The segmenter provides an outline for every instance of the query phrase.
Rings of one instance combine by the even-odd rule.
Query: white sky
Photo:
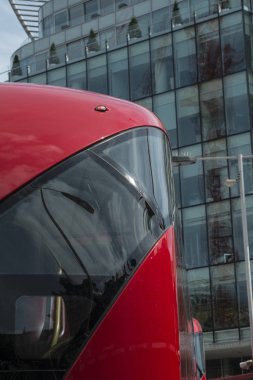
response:
[[[10,5],[8,0],[0,0],[0,74],[8,70],[10,63],[10,58],[14,51],[21,46],[22,43],[28,38]],[[0,79],[1,81],[1,74]]]

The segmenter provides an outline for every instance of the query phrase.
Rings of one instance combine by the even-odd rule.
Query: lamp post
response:
[[[229,187],[233,187],[236,183],[239,183],[240,193],[241,215],[242,222],[243,242],[243,247],[245,263],[246,284],[247,290],[247,296],[249,316],[250,332],[251,355],[253,359],[253,306],[252,281],[250,259],[249,247],[248,232],[247,217],[246,208],[245,193],[244,180],[243,159],[252,159],[253,155],[242,156],[244,155],[238,153],[238,156],[222,156],[220,157],[216,156],[190,157],[189,155],[186,160],[186,156],[174,156],[172,159],[173,163],[178,166],[188,164],[193,164],[199,161],[223,160],[232,161],[237,161],[238,165],[238,174],[237,178],[233,179],[227,179],[225,184]],[[250,368],[253,364],[253,360],[250,361],[240,363],[241,369]]]

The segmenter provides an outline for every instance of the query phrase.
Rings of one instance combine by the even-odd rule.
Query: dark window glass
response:
[[[70,22],[70,26],[73,26],[78,25],[84,22],[84,6],[83,4],[79,4],[79,5],[72,7],[69,10]]]
[[[68,14],[66,10],[60,12],[56,14],[55,15],[55,31],[56,33],[61,31],[61,30],[65,29],[69,26],[68,21]]]
[[[209,331],[213,329],[212,317],[211,300],[210,286],[209,269],[207,268],[201,268],[197,269],[188,271],[188,279],[190,295],[192,312],[195,318],[197,318],[201,325],[204,331]]]
[[[30,370],[33,375],[40,369],[40,377],[54,375],[54,379],[63,377],[65,369],[71,365],[82,348],[93,329],[119,290],[127,280],[138,263],[150,249],[171,221],[163,217],[162,211],[153,204],[153,194],[146,194],[134,183],[120,165],[116,167],[103,156],[92,149],[81,153],[70,159],[1,204],[0,215],[0,235],[1,255],[0,278],[0,302],[1,306],[0,325],[0,373],[7,370],[10,375],[17,370]],[[162,164],[167,149],[162,131],[157,131],[157,135],[151,133],[144,142],[152,150],[156,144],[159,158],[154,164]],[[130,141],[135,145],[135,132],[129,132],[110,140],[109,144],[117,145],[118,138],[123,156],[127,157]],[[160,208],[169,193],[162,178],[160,183],[163,194],[162,203],[157,202]],[[143,171],[150,174],[153,169],[150,160],[142,160]],[[158,171],[156,175],[158,179],[167,175],[164,171]]]
[[[92,91],[107,94],[108,92],[107,70],[106,56],[105,55],[101,55],[87,60],[87,65],[88,85],[88,89]]]
[[[151,81],[150,62],[149,55],[149,47],[147,42],[142,43],[134,45],[135,46],[130,46],[129,51],[130,76],[131,99],[133,100],[145,97],[151,95],[151,90],[152,86]]]
[[[230,209],[230,205],[228,201],[224,201],[222,202],[209,204],[207,209],[208,223],[209,250],[210,254],[210,260],[211,264],[224,264],[233,262],[234,258],[233,246],[232,239],[232,227]]]
[[[129,99],[129,72],[128,68],[127,49],[126,48],[117,50],[108,54],[108,65],[109,85],[109,89],[110,95],[125,99]]]
[[[211,273],[213,302],[214,320],[214,325],[215,329],[225,329],[232,328],[238,326],[238,312],[237,307],[235,285],[235,281],[234,264],[224,265],[213,267],[211,269]]]
[[[99,9],[98,0],[91,0],[85,3],[85,7],[86,21],[89,21],[94,19],[98,17],[99,15]]]
[[[238,12],[236,13],[222,18],[221,25],[221,38],[222,46],[223,66],[223,70],[224,74],[229,74],[234,72],[239,71],[245,68],[244,38],[242,14]]]
[[[43,19],[43,37],[47,37],[51,35],[53,31],[53,20],[52,15],[48,16]]]

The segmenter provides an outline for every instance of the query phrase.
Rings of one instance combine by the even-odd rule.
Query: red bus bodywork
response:
[[[70,311],[66,317],[65,310],[74,290],[78,293],[67,307],[71,308],[78,297],[80,287],[65,287],[68,296],[57,293],[30,292],[13,296],[15,306],[14,310],[15,328],[7,328],[8,323],[0,318],[0,348],[6,340],[10,346],[10,353],[5,351],[5,366],[0,367],[0,372],[15,373],[16,379],[31,378],[63,378],[69,380],[85,378],[91,380],[134,379],[186,379],[196,379],[192,335],[188,330],[190,318],[187,309],[188,300],[184,293],[184,284],[180,274],[182,269],[176,258],[179,254],[175,236],[175,226],[173,220],[169,226],[165,228],[140,261],[135,270],[131,269],[127,279],[95,323],[90,333],[75,341],[73,357],[67,359],[68,364],[62,372],[61,355],[62,346],[74,343],[68,336],[71,326],[78,322],[69,322],[68,318],[74,318]],[[149,111],[132,103],[97,94],[44,86],[7,84],[1,84],[0,89],[0,158],[0,196],[3,219],[11,208],[19,207],[21,197],[36,198],[40,191],[44,205],[43,212],[48,214],[57,225],[50,213],[56,203],[50,200],[57,194],[39,184],[40,178],[47,176],[48,171],[66,164],[80,152],[92,149],[88,159],[95,164],[105,156],[97,157],[96,145],[130,131],[145,127],[147,131],[151,129],[156,134],[165,135],[164,128],[158,119]],[[43,321],[44,309],[50,316],[50,324],[55,325],[58,318],[64,328],[58,336],[59,343],[54,343],[47,349],[51,327],[47,327]],[[36,282],[41,278],[40,290],[45,288],[43,277],[34,277],[31,272],[26,280],[26,267],[17,279],[25,290],[27,280]],[[11,283],[16,274],[8,271],[7,265],[4,274],[0,274],[0,279],[5,285]],[[29,337],[30,350],[22,355],[22,350],[26,350],[27,334],[26,328],[18,329],[18,325],[30,327],[32,333]],[[56,306],[46,308],[45,304],[49,299],[66,305],[61,307],[57,317]],[[75,194],[71,197],[62,191],[59,197],[61,203],[68,197],[76,205],[80,200]],[[32,328],[22,315],[26,315],[25,307],[29,307],[28,315],[32,321]],[[6,219],[12,229],[12,220],[18,213],[14,212]],[[19,218],[12,231],[15,235],[21,227]],[[83,202],[86,213],[94,214],[94,210]],[[96,288],[91,306],[101,294]],[[153,217],[150,207],[145,205],[149,218]],[[27,218],[30,208],[26,209],[21,218]],[[7,244],[4,240],[10,229],[9,226],[1,241]],[[40,345],[37,354],[29,352],[36,348]],[[63,276],[61,269],[55,278]],[[22,233],[18,232],[18,239],[22,239]],[[8,286],[4,297],[8,299]],[[48,366],[44,373],[44,361]],[[13,344],[13,338],[20,346]],[[51,356],[58,358],[51,362]],[[9,355],[12,363],[8,366]],[[123,178],[120,186],[127,180]],[[109,167],[109,173],[115,170]],[[56,329],[53,325],[54,336]],[[100,164],[108,165],[104,161]],[[15,198],[14,206],[11,202]]]

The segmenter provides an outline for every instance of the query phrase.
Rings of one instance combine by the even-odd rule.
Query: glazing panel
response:
[[[228,152],[230,156],[238,156],[238,154],[244,154],[242,156],[251,155],[251,142],[249,133],[246,133],[234,136],[228,138]],[[253,192],[253,160],[243,158],[243,169],[245,192],[246,194],[252,192]],[[238,179],[238,160],[229,161],[230,173],[230,178]],[[230,188],[231,194],[233,196],[239,196],[239,182],[236,185]]]
[[[42,22],[43,28],[43,37],[47,37],[51,35],[53,32],[53,19],[52,15],[50,15],[48,16],[43,19],[43,24]]]
[[[101,16],[105,16],[106,15],[114,12],[114,6],[115,0],[100,0],[100,10]]]
[[[240,199],[232,199],[232,208],[233,228],[234,246],[236,258],[238,260],[244,260],[243,240],[242,229],[242,219]],[[251,258],[253,258],[253,196],[246,196],[246,209],[247,217],[248,231],[249,249]]]
[[[221,42],[223,61],[223,73],[226,75],[235,72],[239,71],[245,68],[244,42],[242,14],[238,12],[226,16],[221,19]]]
[[[215,80],[200,85],[200,102],[201,108],[202,128],[202,132],[203,140],[209,140],[222,137],[226,134],[225,126],[224,113],[223,95],[222,90],[222,84],[221,80]]]
[[[104,31],[100,33],[100,38],[101,48],[104,49],[108,49],[106,50],[113,49],[116,45],[116,39],[115,32],[115,28],[109,28],[111,29],[104,30]]]
[[[219,27],[218,20],[212,20],[199,25],[197,29],[198,56],[199,78],[200,81],[204,81],[213,79],[219,77],[221,74],[221,54],[219,36]]]
[[[99,15],[99,9],[98,0],[90,0],[85,3],[85,13],[86,21],[89,21],[98,17]]]
[[[233,262],[234,258],[233,246],[232,237],[232,232],[231,217],[230,204],[227,200],[222,202],[213,203],[207,206],[208,233],[209,242],[210,264],[218,264],[229,263]]]
[[[109,89],[109,93],[114,96],[125,99],[129,99],[129,75],[128,66],[127,49],[125,48],[109,53],[108,56],[108,67]]]
[[[196,19],[206,16],[210,13],[210,7],[209,0],[201,0],[201,2],[198,0],[191,0],[190,3],[190,13],[191,15],[195,14],[196,15]]]
[[[228,265],[224,265],[213,267],[211,267],[211,277],[213,302],[214,326],[215,329],[219,329],[223,328],[225,329],[239,326],[238,325],[238,315],[236,295],[235,282],[234,264],[230,264]]]
[[[106,57],[105,55],[100,56],[102,55],[96,57],[88,59],[87,62],[88,87],[88,89],[92,91],[106,94],[108,93],[107,78],[107,72]]]
[[[174,50],[175,66],[176,82],[176,86],[179,87],[186,86],[191,84],[196,83],[197,79],[196,54],[195,39],[195,35],[194,28],[186,28],[186,29],[178,31],[174,33]]]
[[[67,10],[65,10],[55,14],[55,33],[59,32],[65,29],[69,26],[68,17],[68,15]]]
[[[208,266],[208,255],[207,240],[206,221],[205,206],[197,206],[183,209],[183,221],[184,243],[184,252],[185,260],[187,268],[191,268],[204,266]]]
[[[185,88],[177,91],[177,106],[178,126],[179,142],[179,146],[188,145],[199,142],[201,141],[200,122],[199,108],[198,93],[198,89],[196,85],[191,87]]]
[[[131,0],[116,0],[116,10],[120,10],[125,8],[131,4]]]
[[[79,40],[74,42],[73,42],[67,45],[67,52],[69,61],[79,59],[84,57],[84,42],[83,40]]]
[[[170,30],[171,26],[171,21],[170,23],[171,17],[170,7],[166,7],[153,12],[152,13],[152,23],[151,30],[152,34],[162,32],[168,30]]]
[[[212,321],[211,299],[210,292],[210,287],[209,268],[201,268],[199,269],[189,270],[187,273],[188,277],[189,291],[190,292],[191,306],[193,316],[200,322],[202,327],[204,331],[208,331],[213,330]]]
[[[84,60],[83,62],[68,65],[67,69],[68,81],[67,79],[68,87],[78,89],[86,89],[86,68]]]
[[[246,283],[245,266],[245,262],[241,262],[236,264],[236,269],[237,279],[236,286],[237,284],[238,301],[239,315],[240,323],[240,327],[250,326],[249,325],[249,316],[248,307],[247,288]],[[251,269],[253,264],[251,261]]]
[[[168,93],[164,94],[155,96],[154,99],[154,112],[156,113],[163,123],[163,124],[168,132],[170,140],[171,146],[176,148],[177,144],[177,132],[176,125],[175,102],[175,94],[171,92]]]
[[[198,161],[195,165],[183,166],[180,169],[181,186],[182,202],[182,207],[187,206],[199,204],[204,202],[204,194],[203,173],[203,169],[202,162]],[[201,145],[194,145],[194,146],[179,150],[179,154],[182,155],[186,154],[193,156],[201,156]]]
[[[226,122],[228,134],[233,134],[245,131],[250,129],[248,96],[247,93],[246,77],[245,73],[239,73],[234,75],[228,76],[224,78],[224,92],[225,100],[226,118]]]
[[[150,64],[149,55],[149,46],[147,42],[143,43],[137,44],[129,47],[129,53],[130,75],[130,90],[132,100],[144,97],[151,95],[151,91],[152,87],[151,80]]]
[[[153,91],[154,93],[158,93],[167,91],[174,88],[173,58],[172,55],[172,47],[171,34],[167,34],[157,38],[151,39],[151,45],[152,69]]]
[[[69,9],[70,25],[71,27],[77,25],[82,24],[84,21],[84,4],[79,4],[79,5],[72,7]]]
[[[226,180],[229,176],[228,175],[227,159],[214,159],[216,158],[204,161],[205,174],[206,196],[207,201],[218,201],[225,198],[228,198],[229,194],[228,186],[227,188],[226,184]],[[227,156],[226,143],[226,139],[220,139],[204,144],[204,156],[211,157],[220,157]]]
[[[59,68],[61,69],[56,69],[48,71],[48,84],[50,84],[52,85],[66,87],[66,77],[65,68]]]
[[[148,98],[142,99],[135,101],[135,103],[140,105],[150,110],[151,112],[152,110],[152,98],[150,97]]]

